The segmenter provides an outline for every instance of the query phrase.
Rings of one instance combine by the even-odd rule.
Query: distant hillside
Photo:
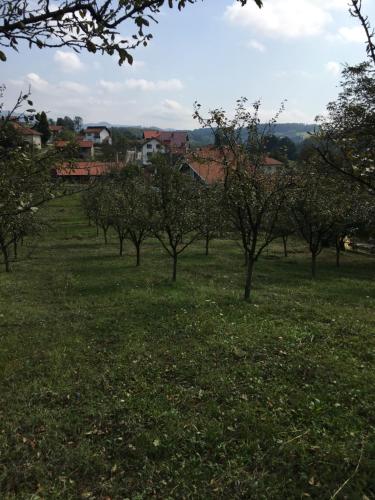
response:
[[[280,124],[276,124],[273,130],[273,134],[279,137],[287,137],[297,144],[303,141],[307,137],[309,133],[313,132],[316,126],[313,124],[289,123],[284,123]],[[214,137],[211,129],[196,129],[188,132],[192,146],[195,147],[206,145],[214,143]],[[261,128],[264,125],[260,125]]]
[[[316,126],[315,124],[292,123],[283,123],[274,125],[273,134],[279,137],[287,137],[297,144],[302,142],[307,137],[309,133],[313,132]],[[192,147],[198,147],[214,143],[214,137],[211,129],[205,128],[197,129],[187,131],[189,136]],[[111,125],[105,122],[90,125],[105,125],[114,129],[120,132],[123,131],[129,132],[137,138],[141,138],[142,134],[145,129],[165,130],[169,131],[173,129],[161,129],[157,127],[150,127],[146,128],[141,126],[133,126]]]

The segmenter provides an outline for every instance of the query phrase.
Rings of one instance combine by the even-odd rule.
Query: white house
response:
[[[22,138],[24,142],[26,142],[36,149],[41,149],[42,145],[41,137],[42,139],[42,134],[35,130],[28,127],[24,126],[17,122],[12,121],[10,122],[18,133]]]
[[[150,165],[152,156],[158,153],[165,153],[166,151],[165,146],[157,139],[153,138],[153,139],[148,140],[143,144],[142,149],[142,161],[143,165]]]
[[[99,127],[93,126],[89,126],[83,132],[85,140],[92,141],[95,145],[108,144],[112,144],[111,132],[107,127],[103,126],[104,127],[98,126]]]

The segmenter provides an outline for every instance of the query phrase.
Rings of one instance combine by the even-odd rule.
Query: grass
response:
[[[373,258],[351,254],[343,255],[341,268],[336,270],[334,253],[328,249],[319,257],[317,281],[310,280],[309,260],[300,241],[292,241],[289,258],[283,259],[281,245],[275,244],[256,265],[253,303],[242,302],[244,274],[241,252],[231,241],[213,241],[211,256],[204,257],[204,242],[198,242],[181,256],[176,285],[170,282],[171,262],[157,243],[149,239],[144,248],[141,268],[135,268],[135,256],[129,242],[123,258],[118,258],[114,233],[106,247],[82,217],[77,198],[56,202],[47,210],[52,227],[27,259],[30,247],[23,248],[12,274],[0,273],[0,498],[50,499],[239,498],[276,499],[305,498],[330,499],[342,487],[335,498],[362,499],[375,498],[374,394],[375,390],[375,267]]]

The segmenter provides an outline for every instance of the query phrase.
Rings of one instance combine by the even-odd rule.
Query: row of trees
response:
[[[20,94],[10,114],[0,122],[0,248],[5,269],[8,273],[11,268],[11,256],[16,259],[18,246],[27,237],[37,237],[46,225],[38,209],[55,197],[64,196],[70,193],[72,190],[53,181],[52,169],[57,167],[63,160],[63,153],[55,148],[45,148],[41,150],[30,147],[19,134],[10,117],[26,105],[30,108],[25,113],[30,122],[36,119],[37,123],[41,123],[43,113],[34,115],[33,104],[28,93]],[[2,110],[1,100],[6,87],[0,87],[0,113]]]
[[[10,259],[11,251],[17,259],[17,246],[25,237],[38,234],[43,227],[37,213],[40,203],[50,197],[50,191],[48,187],[50,183],[50,173],[46,163],[42,161],[39,155],[25,146],[21,138],[19,138],[10,124],[4,124],[0,128],[0,247],[6,272],[10,272]]]
[[[154,160],[154,175],[147,179],[137,168],[113,175],[103,180],[84,195],[83,203],[87,216],[103,231],[106,242],[108,229],[112,227],[117,234],[121,256],[125,239],[129,239],[135,247],[139,266],[141,245],[148,236],[156,237],[172,261],[172,279],[176,280],[178,257],[191,243],[200,238],[205,239],[205,251],[208,255],[209,243],[214,237],[227,237],[237,240],[243,248],[246,267],[244,296],[247,301],[251,296],[254,268],[263,251],[277,238],[283,238],[286,253],[288,236],[296,232],[305,240],[311,254],[312,275],[315,276],[317,258],[327,244],[336,247],[338,264],[344,236],[363,228],[368,221],[373,219],[371,198],[356,183],[343,181],[342,177],[329,172],[317,151],[312,150],[310,156],[302,163],[290,165],[286,163],[275,172],[270,173],[264,166],[268,130],[259,131],[259,102],[255,103],[249,112],[246,99],[238,101],[235,117],[230,120],[222,110],[213,110],[206,119],[201,116],[200,105],[196,106],[196,117],[204,126],[219,129],[224,139],[222,146],[217,146],[217,158],[223,173],[223,181],[212,186],[200,183],[181,173],[177,165],[171,165],[164,155]],[[247,129],[247,140],[243,141],[243,129]]]

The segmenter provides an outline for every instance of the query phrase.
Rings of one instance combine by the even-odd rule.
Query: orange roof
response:
[[[186,158],[186,164],[204,181],[209,184],[212,184],[216,182],[223,182],[225,178],[225,160],[230,161],[231,156],[233,159],[233,154],[228,150],[226,159],[222,150],[214,146],[209,146],[198,149],[194,152],[189,154]],[[262,165],[269,166],[279,166],[283,165],[281,162],[265,155]]]
[[[93,142],[89,140],[80,140],[73,142],[74,143],[64,140],[57,140],[59,141],[55,141],[54,144],[57,147],[65,147],[69,144],[75,144],[79,146],[81,148],[89,148],[93,147]]]
[[[282,162],[271,157],[266,156],[264,159],[263,165],[268,166],[282,166],[283,164]]]
[[[193,153],[188,155],[186,159],[186,162],[195,173],[203,180],[209,184],[224,180],[224,175],[223,156],[221,151],[213,147],[205,147],[207,148],[202,148]]]
[[[86,177],[91,176],[98,176],[105,175],[115,167],[119,167],[121,165],[105,162],[85,162],[67,162],[63,163],[62,167],[56,168],[56,175],[61,177],[76,176]]]
[[[144,139],[148,139],[159,138],[160,134],[160,131],[156,130],[145,130],[143,133],[143,137]]]
[[[181,148],[182,152],[186,152],[182,150],[186,147],[188,140],[188,136],[187,132],[181,131],[168,131],[148,130],[143,131],[143,139],[146,140],[157,139],[165,145],[176,149]]]
[[[42,134],[36,130],[24,126],[19,123],[14,121],[10,121],[10,122],[14,127],[20,135],[26,136],[30,135],[37,136],[42,136]]]
[[[78,141],[79,148],[92,148],[93,146],[93,142],[89,140],[82,140]]]
[[[63,130],[64,128],[63,126],[53,125],[49,125],[49,130],[52,132],[59,132]]]

